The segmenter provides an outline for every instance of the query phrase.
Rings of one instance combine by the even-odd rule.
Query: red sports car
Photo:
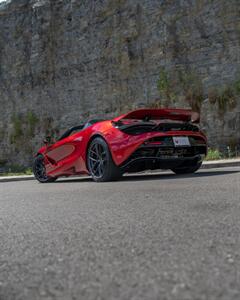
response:
[[[190,110],[180,109],[139,109],[110,120],[90,120],[84,124],[73,127],[67,130],[58,140],[53,143],[50,137],[46,138],[44,147],[39,150],[35,157],[33,169],[36,179],[42,183],[51,182],[62,176],[66,176],[86,174],[91,175],[94,181],[99,182],[109,181],[118,179],[123,173],[136,172],[145,170],[162,169],[169,169],[178,174],[193,173],[199,169],[202,163],[203,158],[207,153],[207,141],[205,135],[201,132],[196,124],[199,123],[199,115]]]

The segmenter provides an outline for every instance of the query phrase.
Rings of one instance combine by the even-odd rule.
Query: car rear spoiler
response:
[[[146,120],[144,121],[153,120],[159,120],[163,119],[178,120],[182,121],[187,122],[199,123],[200,119],[200,117],[199,113],[193,111],[188,109],[138,109],[125,114],[118,117],[112,121],[117,122],[124,119],[129,119]]]

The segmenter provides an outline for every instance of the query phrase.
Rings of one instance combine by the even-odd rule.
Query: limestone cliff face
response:
[[[10,159],[17,164],[28,164],[33,151],[39,147],[46,132],[56,133],[91,116],[107,117],[142,105],[151,106],[193,107],[202,110],[202,124],[209,137],[211,145],[223,147],[229,144],[235,146],[239,144],[240,134],[240,10],[239,0],[194,0],[190,1],[140,0],[20,0],[14,0],[0,3],[0,160]]]

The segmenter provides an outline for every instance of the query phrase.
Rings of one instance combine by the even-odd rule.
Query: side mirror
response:
[[[43,141],[46,146],[49,146],[50,145],[52,140],[51,136],[46,136],[44,140]]]

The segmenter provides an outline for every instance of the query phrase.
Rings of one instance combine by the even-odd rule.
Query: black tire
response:
[[[195,165],[190,167],[186,167],[178,168],[171,169],[174,173],[179,174],[189,174],[194,173],[201,167],[202,163],[203,162],[199,162]]]
[[[44,162],[44,156],[39,154],[35,159],[33,165],[33,172],[36,179],[41,183],[46,183],[53,182],[58,178],[56,177],[48,177],[46,174],[46,173]]]
[[[97,137],[93,139],[88,148],[87,155],[87,164],[89,172],[95,182],[103,182],[112,181],[116,180],[120,178],[122,174],[120,170],[115,164],[113,161],[112,157],[107,144],[101,137]]]

